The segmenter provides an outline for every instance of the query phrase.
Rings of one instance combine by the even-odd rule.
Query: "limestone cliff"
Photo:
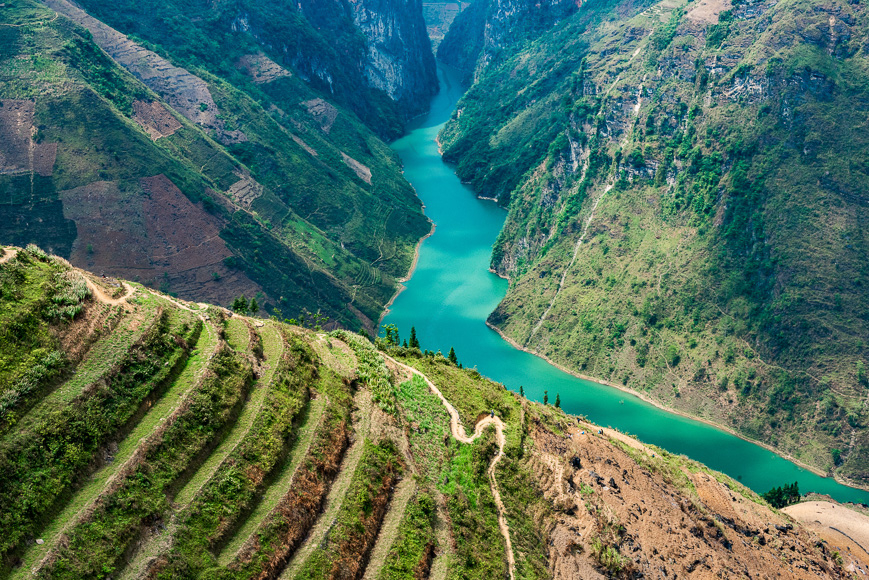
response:
[[[419,114],[427,108],[429,99],[437,90],[435,63],[422,14],[421,0],[351,0],[354,23],[367,39],[367,53],[364,60],[364,72],[369,85],[374,88],[382,90],[401,105],[408,114]]]
[[[427,108],[429,99],[438,90],[434,59],[423,19],[420,0],[303,0],[298,3],[298,12],[313,29],[318,42],[301,42],[285,35],[257,34],[266,43],[278,42],[296,70],[326,86],[334,94],[369,110],[377,109],[376,99],[373,105],[370,99],[358,99],[358,88],[363,86],[383,93],[396,103],[404,117],[416,116]],[[263,29],[271,24],[263,21]]]
[[[864,224],[869,186],[866,131],[855,129],[854,119],[866,117],[869,15],[864,4],[807,0],[679,3],[626,1],[584,5],[577,13],[483,69],[440,138],[446,160],[456,162],[458,175],[484,196],[497,198],[510,212],[493,252],[492,269],[511,279],[510,291],[488,320],[513,340],[574,370],[641,391],[661,403],[718,421],[823,469],[867,483],[869,477],[869,416],[865,406],[869,333],[869,295],[865,290],[867,249]]]

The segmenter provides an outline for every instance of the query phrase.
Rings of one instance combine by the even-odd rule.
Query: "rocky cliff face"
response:
[[[423,18],[421,0],[303,0],[298,3],[298,13],[309,23],[320,42],[298,42],[283,35],[257,34],[266,43],[278,42],[291,60],[294,68],[328,86],[329,91],[361,107],[371,107],[371,99],[359,99],[358,88],[362,86],[382,92],[397,104],[405,117],[417,115],[427,108],[429,99],[437,90],[435,63]],[[263,29],[271,25],[267,22],[262,22]],[[343,77],[345,82],[337,82],[338,77]]]
[[[555,0],[543,3],[532,0],[476,0],[470,8],[459,14],[438,49],[438,59],[463,71],[467,79],[476,79],[484,68],[503,59],[510,48],[537,36],[572,14],[581,6],[583,0]]]
[[[354,0],[350,3],[354,22],[367,40],[366,53],[364,60],[364,73],[369,85],[385,92],[411,115],[419,114],[427,108],[429,99],[437,90],[437,79],[434,58],[422,14],[421,0]]]

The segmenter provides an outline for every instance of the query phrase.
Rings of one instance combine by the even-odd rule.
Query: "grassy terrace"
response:
[[[165,393],[157,400],[152,403],[147,412],[128,434],[118,444],[112,459],[95,472],[87,481],[81,489],[74,493],[57,516],[41,531],[40,536],[46,542],[41,545],[32,543],[23,556],[23,565],[13,573],[12,578],[24,578],[29,576],[29,570],[48,554],[55,545],[60,535],[77,521],[79,515],[91,506],[109,482],[120,473],[146,438],[153,432],[158,425],[169,417],[202,375],[218,343],[217,333],[213,326],[205,324],[195,345],[195,349],[187,359],[180,373]]]
[[[391,490],[402,470],[400,454],[393,441],[385,439],[377,443],[366,440],[363,444],[362,454],[340,507],[331,520],[329,510],[323,516],[329,524],[328,533],[306,560],[302,568],[293,576],[286,575],[281,578],[296,577],[310,579],[321,579],[334,578],[341,573],[354,577],[361,573],[368,555],[373,545],[390,500]]]
[[[234,411],[244,399],[252,381],[252,370],[247,359],[219,346],[208,365],[209,370],[184,398],[183,402],[148,439],[118,479],[106,489],[92,511],[87,512],[65,535],[67,540],[58,547],[38,576],[48,578],[77,578],[110,574],[116,569],[126,549],[138,536],[142,525],[162,516],[169,508],[172,487],[210,446],[219,438],[224,427],[233,419]]]
[[[246,322],[241,318],[236,316],[227,319],[225,330],[227,343],[234,349],[240,351],[248,351],[250,344],[250,331]]]
[[[187,507],[183,506],[178,518],[179,531],[171,548],[150,570],[152,577],[171,578],[195,575],[218,564],[213,555],[267,486],[266,478],[280,462],[298,426],[298,419],[305,407],[309,396],[309,385],[314,382],[316,371],[309,347],[289,334],[286,354],[283,345],[284,338],[278,329],[268,325],[265,343],[267,360],[271,360],[274,370],[262,377],[258,389],[266,392],[263,402],[248,401],[241,418],[221,445],[194,477],[202,477],[205,482]],[[218,461],[216,470],[203,474],[212,461]],[[248,428],[240,433],[245,427],[241,422],[246,419]]]
[[[91,349],[83,361],[76,367],[74,376],[39,402],[19,422],[16,431],[31,429],[46,416],[64,407],[83,393],[88,386],[92,385],[118,366],[133,346],[158,322],[160,309],[157,300],[144,298],[132,312],[123,314],[118,326],[108,335],[99,340]]]
[[[292,484],[294,477],[301,462],[307,455],[321,422],[327,403],[327,398],[320,396],[310,401],[293,446],[286,461],[276,475],[272,484],[268,486],[260,500],[241,526],[220,552],[218,558],[218,564],[224,566],[232,562],[244,543],[250,538],[263,522],[268,514],[273,511]]]
[[[344,453],[349,443],[351,398],[349,389],[338,377],[321,368],[322,377],[317,384],[317,390],[326,401],[325,408],[306,452],[298,463],[294,451],[279,476],[279,482],[287,481],[287,487],[279,486],[280,495],[277,503],[255,529],[254,533],[244,538],[242,546],[228,566],[231,578],[277,577],[317,520],[333,481],[341,469]],[[286,474],[290,467],[292,476],[289,482]],[[271,503],[274,495],[265,499]],[[262,511],[254,510],[255,515]]]

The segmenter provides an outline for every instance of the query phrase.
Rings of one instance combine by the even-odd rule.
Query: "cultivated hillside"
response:
[[[217,6],[196,8],[179,2],[139,4],[137,10],[148,10],[130,36],[104,23],[67,0],[9,0],[0,12],[0,239],[4,243],[35,243],[97,273],[125,277],[179,296],[226,304],[241,293],[293,316],[316,309],[348,328],[370,327],[410,267],[415,244],[431,227],[393,152],[354,113],[336,103],[287,64],[279,64],[279,48],[262,45],[254,29],[236,26],[237,17]],[[402,115],[388,94],[368,88],[361,76],[355,93],[371,106],[370,114],[398,124],[387,132],[400,131]],[[98,7],[117,19],[138,18],[136,11],[115,3]],[[311,26],[297,15],[280,21],[307,30]]]
[[[219,307],[179,301],[135,283],[97,277],[32,247],[5,249],[0,257],[0,546],[3,578],[475,578],[721,577],[845,578],[851,561],[735,481],[692,462],[529,401],[444,358],[381,343],[380,351],[364,337],[342,331],[330,333],[232,313]]]
[[[508,294],[489,321],[522,347],[546,356],[577,372],[627,386],[659,402],[711,419],[775,446],[819,468],[865,483],[869,477],[869,416],[866,411],[869,310],[865,224],[869,178],[867,133],[861,128],[869,110],[869,21],[864,3],[807,1],[667,1],[590,3],[536,39],[510,45],[502,63],[487,67],[464,99],[441,137],[446,159],[456,161],[458,174],[486,196],[498,198],[511,212],[493,251],[492,268],[512,281]]]

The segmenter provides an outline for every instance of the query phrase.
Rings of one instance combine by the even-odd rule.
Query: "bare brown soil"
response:
[[[686,14],[686,17],[701,23],[716,24],[719,20],[719,14],[723,11],[733,8],[730,0],[700,0],[697,5]]]
[[[57,151],[57,143],[38,143],[34,141],[35,129],[33,125],[35,110],[35,102],[30,100],[21,100],[1,99],[0,104],[0,174],[11,174],[34,173],[44,176],[52,176]]]
[[[174,134],[182,125],[162,104],[157,101],[147,102],[139,100],[133,103],[134,114],[133,118],[149,135],[154,140]]]
[[[865,576],[869,570],[869,516],[850,509],[834,502],[826,501],[809,501],[783,508],[783,512],[797,520],[807,528],[829,543],[832,549],[839,551],[844,561],[844,568],[852,573],[859,572]]]
[[[181,296],[217,303],[227,303],[240,294],[253,295],[263,289],[237,270],[227,268],[222,260],[232,254],[219,235],[222,225],[219,219],[193,203],[164,175],[140,180],[141,189],[146,195],[133,191],[122,192],[114,182],[97,182],[60,193],[66,218],[75,221],[78,235],[71,252],[71,262],[99,275],[108,274],[161,287],[168,286],[168,290]]]
[[[845,578],[849,576],[835,561],[831,550],[814,534],[799,526],[793,526],[789,519],[729,488],[705,472],[691,473],[650,454],[635,455],[636,461],[608,436],[571,427],[568,436],[560,436],[538,425],[531,432],[536,451],[526,463],[556,512],[551,523],[549,558],[551,571],[555,578],[599,578],[640,573],[647,578],[728,578],[732,577],[785,578]],[[605,569],[607,546],[618,554],[618,565]]]
[[[238,68],[242,70],[257,84],[266,84],[279,78],[292,76],[290,72],[275,62],[265,55],[261,54],[252,54],[241,57],[237,63]]]

